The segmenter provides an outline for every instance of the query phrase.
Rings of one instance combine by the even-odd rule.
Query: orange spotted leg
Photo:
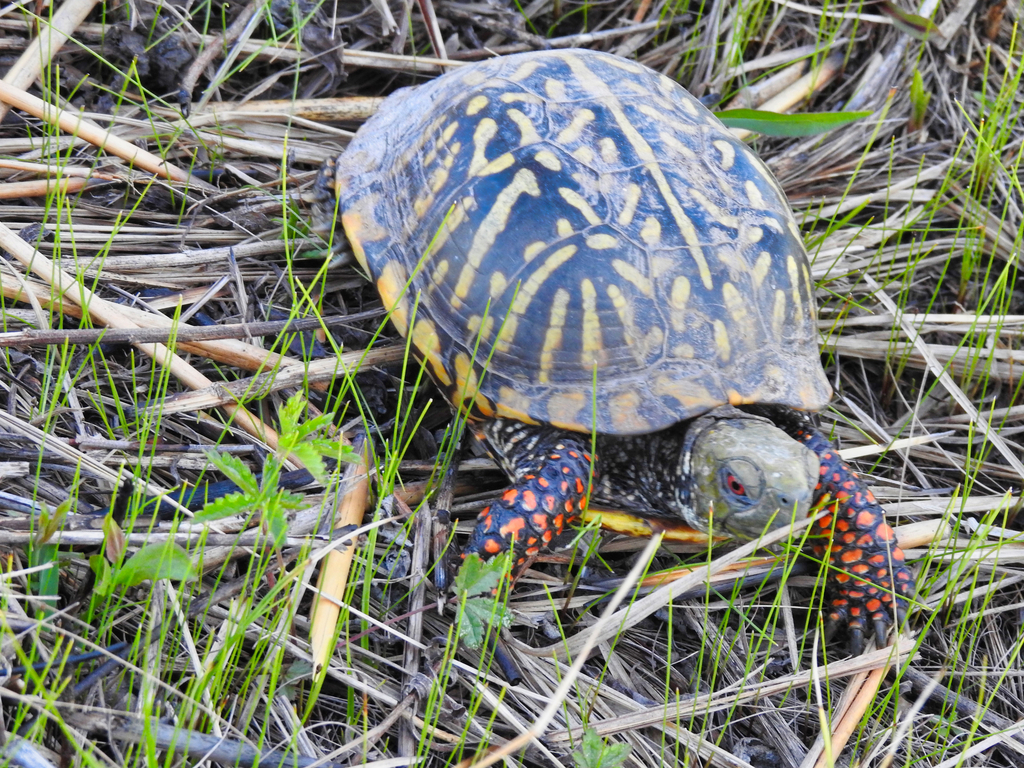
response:
[[[893,531],[884,518],[884,511],[865,484],[839,456],[829,441],[819,432],[804,425],[794,431],[793,435],[818,454],[821,461],[819,482],[816,491],[817,498],[827,493],[832,499],[826,515],[817,520],[813,548],[815,556],[830,563],[830,583],[832,598],[828,620],[830,633],[843,624],[847,625],[850,652],[855,655],[862,651],[864,633],[871,622],[879,646],[884,645],[888,627],[894,618],[898,626],[905,618],[907,603],[915,591],[914,578],[905,563],[904,554],[895,541]]]
[[[568,527],[579,518],[587,503],[587,492],[591,478],[591,457],[576,440],[553,436],[548,440],[529,440],[529,454],[515,457],[515,485],[504,492],[501,498],[480,513],[476,527],[463,554],[475,553],[486,559],[512,548],[513,554],[513,575],[518,576],[528,563],[541,552],[549,548]]]

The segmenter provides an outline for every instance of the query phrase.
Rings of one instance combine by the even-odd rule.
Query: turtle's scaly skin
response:
[[[837,509],[818,533],[835,533],[835,543],[815,545],[832,566],[836,596],[831,617],[849,622],[855,646],[869,621],[877,629],[902,612],[914,585],[882,514],[865,487],[794,410],[821,410],[832,395],[819,358],[813,288],[801,236],[781,188],[760,160],[679,84],[638,64],[599,52],[562,50],[501,57],[461,68],[426,84],[394,93],[336,161],[326,162],[316,183],[319,232],[332,230],[337,213],[359,263],[371,277],[393,321],[453,404],[478,422],[476,429],[515,484],[483,514],[467,549],[489,556],[512,546],[519,569],[574,521],[593,495],[645,516],[665,516],[718,533],[719,519],[739,520],[730,535],[754,536],[807,511],[815,494],[832,493]],[[739,424],[703,434],[708,419],[755,419],[763,406],[775,428],[759,430],[754,455],[721,455],[743,442]],[[771,458],[798,455],[781,468]],[[820,462],[820,480],[807,474]]]
[[[864,632],[870,625],[874,630],[879,645],[883,645],[885,630],[894,615],[898,624],[904,620],[907,601],[913,598],[914,580],[901,549],[896,544],[893,529],[885,522],[884,511],[860,479],[841,458],[822,433],[800,426],[793,435],[817,453],[821,460],[820,477],[815,493],[827,494],[833,499],[825,516],[816,521],[817,533],[812,546],[815,557],[831,565],[833,572],[830,582],[832,590],[831,610],[828,617],[833,624],[847,626],[851,651],[859,653]]]

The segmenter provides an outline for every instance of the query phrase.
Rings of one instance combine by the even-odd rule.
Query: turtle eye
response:
[[[736,472],[735,467],[727,466],[719,471],[718,478],[721,494],[728,503],[744,507],[756,504],[756,488],[750,489],[754,492],[753,496]]]
[[[732,493],[737,496],[743,497],[747,496],[744,486],[731,472],[726,478],[726,488]]]

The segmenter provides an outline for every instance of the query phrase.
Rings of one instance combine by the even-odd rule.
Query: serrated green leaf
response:
[[[476,554],[468,554],[464,560],[455,579],[454,590],[459,597],[472,597],[480,595],[491,595],[504,577],[508,568],[509,556],[495,557],[488,561],[484,561]]]
[[[239,493],[231,493],[209,502],[203,509],[195,514],[194,523],[206,523],[236,515],[246,514],[251,510],[254,500],[249,494]]]
[[[929,36],[934,35],[942,36],[940,30],[930,19],[904,10],[887,0],[883,0],[879,5],[879,10],[892,20],[893,26],[914,38],[922,41],[927,40]]]
[[[305,408],[305,399],[297,394],[289,398],[279,411],[279,416],[282,435],[289,435],[293,434],[299,430],[299,419],[300,415]]]
[[[193,570],[191,559],[185,550],[172,541],[145,545],[123,564],[114,577],[114,584],[122,586],[136,586],[146,580],[168,579],[182,581],[190,578]]]
[[[308,504],[306,496],[302,494],[282,490],[276,499],[276,506],[281,509],[293,510],[305,508]]]
[[[508,627],[511,623],[511,617],[504,606],[499,604],[493,599],[481,598],[468,598],[463,604],[459,624],[460,636],[464,645],[471,649],[479,648],[484,641],[489,627],[494,626]]]
[[[587,728],[584,732],[579,748],[572,753],[573,761],[578,768],[620,768],[628,757],[631,747],[627,744],[616,743],[611,745],[604,741],[593,728]]]
[[[223,474],[243,492],[254,495],[259,493],[259,482],[256,476],[242,460],[231,454],[208,451],[207,455],[211,463],[215,465]]]
[[[295,446],[292,450],[292,454],[310,473],[316,480],[322,484],[326,484],[328,472],[322,456],[315,446],[309,443],[302,443]]]
[[[325,413],[308,419],[297,427],[297,434],[300,439],[305,439],[312,435],[316,435],[330,426],[333,420],[333,413]]]
[[[822,112],[816,113],[782,114],[766,111],[747,109],[735,109],[716,113],[717,117],[729,128],[738,128],[778,137],[796,137],[820,134],[872,115],[871,111],[847,112]]]

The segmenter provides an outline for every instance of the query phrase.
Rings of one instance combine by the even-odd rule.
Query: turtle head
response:
[[[689,478],[689,502],[686,506],[688,524],[710,534],[749,540],[807,516],[819,478],[820,461],[815,453],[766,420],[755,417],[702,419],[692,440],[688,440],[683,457],[683,476]]]

